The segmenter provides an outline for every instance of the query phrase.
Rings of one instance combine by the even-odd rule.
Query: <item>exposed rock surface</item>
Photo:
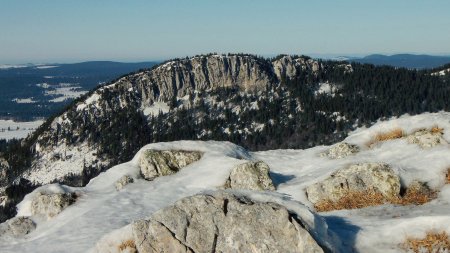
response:
[[[425,129],[423,129],[415,132],[407,137],[407,139],[408,143],[415,144],[419,145],[422,148],[431,148],[436,146],[440,144],[447,144],[447,142],[442,137],[442,132]]]
[[[66,208],[75,202],[77,196],[73,193],[66,193],[44,194],[38,192],[32,201],[31,206],[31,211],[33,215],[43,215],[47,217],[47,218],[51,218],[62,212]]]
[[[317,60],[300,57],[295,57],[286,55],[272,62],[273,68],[275,73],[279,79],[286,78],[292,78],[303,72],[308,70],[314,73],[318,71],[322,66]]]
[[[0,236],[5,235],[15,236],[16,237],[23,236],[30,233],[35,230],[36,226],[36,225],[32,220],[27,217],[17,217],[5,222],[7,223],[0,224]]]
[[[138,252],[142,253],[153,252],[265,252],[324,252],[321,248],[295,217],[289,213],[285,207],[272,203],[264,203],[254,202],[248,199],[225,193],[213,195],[199,195],[185,198],[176,202],[174,206],[169,207],[154,213],[149,220],[141,220],[134,223],[132,227],[135,244]]]
[[[339,159],[344,158],[350,155],[352,155],[359,152],[360,148],[356,145],[351,144],[344,142],[342,142],[337,144],[332,147],[326,152],[321,154],[321,156],[326,156],[333,159]]]
[[[0,187],[3,187],[7,185],[8,181],[8,177],[9,165],[7,161],[4,158],[0,157]]]
[[[261,161],[257,162],[248,162],[237,166],[233,168],[227,181],[224,188],[238,189],[251,190],[275,190],[275,188],[269,174],[270,168],[266,163]]]
[[[152,180],[157,177],[162,176],[170,175],[175,173],[184,167],[194,162],[199,160],[202,156],[202,152],[193,151],[171,150],[166,150],[162,151],[158,150],[144,150],[141,155],[139,165],[140,163],[140,170],[143,177],[147,180]]]
[[[134,182],[134,179],[131,177],[127,175],[125,175],[123,176],[115,182],[115,187],[118,191],[122,189],[127,185]]]
[[[363,163],[359,164],[355,164],[343,169],[338,170],[326,179],[310,186],[306,188],[307,198],[314,204],[324,200],[337,201],[349,193],[347,192],[365,192],[371,190],[381,193],[386,199],[398,198],[400,193],[400,179],[387,164],[379,163]]]

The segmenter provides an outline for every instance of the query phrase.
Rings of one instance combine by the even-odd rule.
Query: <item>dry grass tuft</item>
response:
[[[410,204],[417,205],[422,205],[436,198],[438,194],[434,191],[430,190],[424,191],[420,191],[414,188],[413,189],[409,188],[408,188],[405,193],[402,197],[397,199],[397,200],[392,201],[393,204],[408,205],[412,205]]]
[[[386,141],[396,139],[402,138],[405,136],[405,132],[400,128],[396,128],[386,132],[381,132],[377,134],[373,138],[368,144],[368,146],[370,146],[378,142]]]
[[[436,198],[437,194],[435,191],[429,190],[420,190],[416,188],[408,188],[403,196],[399,197],[391,198],[387,198],[379,192],[372,189],[371,190],[356,192],[348,191],[346,195],[337,201],[323,200],[315,204],[315,209],[319,212],[323,212],[335,210],[352,209],[357,209],[372,206],[382,205],[388,203],[392,204],[405,205],[421,205],[426,203]]]
[[[437,232],[427,232],[426,237],[421,239],[415,238],[407,238],[406,242],[404,243],[403,248],[409,252],[411,251],[417,253],[427,252],[431,253],[448,252],[450,251],[450,240],[449,235],[445,232],[435,233]]]
[[[441,134],[442,136],[444,129],[439,127],[436,125],[437,126],[433,126],[431,129],[431,132],[434,134]]]
[[[335,202],[330,200],[325,200],[318,202],[315,206],[316,210],[320,212],[336,210],[349,209],[356,209],[371,206],[381,205],[387,202],[384,196],[380,193],[373,190],[368,190],[370,191],[354,192],[349,191],[346,195]]]
[[[123,242],[118,246],[119,252],[124,252],[122,251],[129,250],[126,252],[137,252],[136,250],[136,246],[134,240],[130,239]]]
[[[447,169],[446,178],[446,183],[449,184],[450,184],[450,168]]]

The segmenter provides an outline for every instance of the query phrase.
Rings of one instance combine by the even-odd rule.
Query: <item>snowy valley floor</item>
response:
[[[116,250],[116,243],[129,235],[129,224],[135,220],[144,218],[184,197],[207,191],[214,191],[223,186],[232,168],[248,160],[265,162],[270,166],[272,179],[277,189],[275,192],[239,192],[261,201],[269,201],[281,203],[304,219],[311,228],[314,237],[329,236],[332,243],[334,233],[342,244],[335,247],[336,252],[402,252],[401,245],[408,237],[424,237],[427,231],[445,231],[450,235],[450,185],[446,181],[446,173],[450,166],[450,113],[437,113],[414,116],[405,116],[376,124],[369,129],[359,129],[351,134],[345,141],[359,146],[362,151],[341,159],[332,159],[320,155],[331,147],[322,146],[304,150],[278,150],[259,152],[250,152],[232,143],[209,141],[185,141],[151,144],[141,149],[176,150],[192,150],[205,152],[202,159],[186,167],[176,174],[157,178],[153,181],[146,181],[140,177],[138,164],[139,152],[132,161],[114,167],[95,178],[85,187],[75,188],[56,185],[48,185],[39,188],[27,196],[19,206],[18,216],[31,216],[30,202],[36,192],[77,192],[80,196],[76,202],[54,218],[47,220],[40,217],[31,217],[37,225],[36,230],[22,238],[0,237],[0,252],[107,252]],[[336,170],[361,162],[381,162],[389,164],[400,177],[402,185],[408,185],[415,180],[421,180],[438,193],[437,198],[421,206],[410,205],[404,206],[389,204],[359,209],[324,212],[316,212],[305,194],[305,188],[328,177]],[[381,142],[368,146],[377,134],[399,128],[409,134],[423,128],[429,129],[437,126],[443,129],[442,137],[446,142],[431,148],[422,148],[415,144],[408,143],[405,137]],[[136,180],[118,192],[113,184],[125,174],[130,175]]]

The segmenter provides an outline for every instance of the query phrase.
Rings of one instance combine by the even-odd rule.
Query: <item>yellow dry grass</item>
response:
[[[438,194],[434,191],[430,190],[427,192],[422,192],[415,189],[408,188],[405,193],[402,197],[392,201],[392,203],[396,204],[405,205],[412,205],[410,204],[417,205],[422,205],[436,198]]]
[[[123,242],[118,246],[119,252],[122,252],[128,249],[129,251],[127,252],[136,252],[136,246],[134,240],[130,239]]]
[[[446,178],[446,183],[449,184],[450,184],[450,168],[447,169]]]
[[[390,131],[377,133],[368,144],[368,146],[370,146],[378,142],[381,142],[396,139],[402,138],[405,136],[405,132],[400,128],[395,128],[391,130]]]
[[[444,129],[439,127],[436,125],[437,126],[433,126],[431,129],[431,132],[434,134],[443,134]]]
[[[426,203],[434,199],[437,195],[435,191],[424,192],[418,191],[414,189],[407,189],[405,193],[402,197],[391,198],[387,198],[377,191],[371,189],[371,190],[357,192],[355,191],[348,191],[345,196],[336,201],[326,200],[322,200],[315,204],[315,209],[319,212],[323,212],[335,210],[352,209],[357,209],[371,206],[375,206],[384,204],[388,203],[392,204],[405,205],[421,205]]]
[[[343,197],[337,201],[325,200],[318,202],[315,206],[316,210],[320,212],[336,210],[364,208],[365,207],[372,206],[381,205],[387,202],[384,196],[380,193],[373,190],[358,192],[354,192],[350,191]]]
[[[442,253],[450,251],[450,240],[449,235],[445,232],[435,233],[437,232],[428,231],[425,238],[407,238],[405,244],[404,242],[403,248],[409,252],[422,253],[422,252],[437,253]]]

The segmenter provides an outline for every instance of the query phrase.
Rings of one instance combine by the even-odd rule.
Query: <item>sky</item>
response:
[[[110,60],[126,62],[160,60],[211,52],[226,53],[249,53],[266,56],[281,54],[303,54],[317,56],[334,56],[345,55],[360,56],[375,53],[389,54],[402,53],[411,53],[441,55],[450,55],[450,0],[426,0],[316,0],[312,1],[288,0],[143,0],[0,0],[0,64],[35,63],[62,63],[95,60]]]

